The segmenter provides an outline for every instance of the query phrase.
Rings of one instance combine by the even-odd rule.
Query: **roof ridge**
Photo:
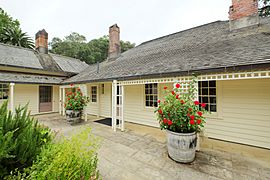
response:
[[[180,33],[181,33],[194,29],[201,28],[201,27],[217,23],[222,22],[228,22],[228,20],[218,20],[216,21],[215,21],[208,23],[197,26],[183,30],[173,33],[166,35],[156,38],[146,41],[142,43],[135,47],[137,47],[143,45],[144,45],[153,41],[165,38],[170,36],[173,35]]]
[[[79,61],[88,65],[90,64],[88,64],[84,61],[79,59],[67,56],[62,55],[49,52],[48,54],[50,55],[54,55],[60,57],[62,57],[70,59]]]
[[[11,47],[21,49],[30,51],[34,52],[38,52],[35,50],[30,48],[20,47],[22,46],[17,46],[9,44],[8,44],[1,42],[0,41],[0,45]]]

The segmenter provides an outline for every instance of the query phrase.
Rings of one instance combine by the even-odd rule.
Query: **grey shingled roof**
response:
[[[79,82],[104,81],[115,79],[121,79],[140,78],[146,76],[163,76],[166,74],[188,73],[194,71],[201,72],[204,70],[212,70],[220,68],[225,69],[225,68],[259,64],[263,64],[270,63],[270,18],[261,19],[261,26],[251,27],[233,31],[229,31],[229,21],[218,21],[176,33],[146,42],[122,54],[119,58],[114,61],[106,61],[100,64],[99,73],[97,73],[97,65],[92,65],[79,74],[64,81],[64,83]]]
[[[77,74],[83,70],[88,67],[88,65],[80,60],[63,56],[52,54],[43,54],[33,50],[14,46],[9,45],[0,43],[0,65],[17,67],[26,68],[36,69],[41,70],[55,72],[59,72],[71,74]]]
[[[41,75],[28,74],[20,73],[2,72],[0,72],[0,73],[0,82],[5,83],[5,82],[10,83],[10,82],[19,83],[36,84],[59,84],[66,78],[62,77],[49,76]]]

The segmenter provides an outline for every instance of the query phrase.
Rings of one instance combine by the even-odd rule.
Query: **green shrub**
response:
[[[74,135],[69,139],[64,138],[59,142],[46,146],[41,153],[38,158],[34,163],[30,170],[30,174],[29,179],[37,179],[41,180],[50,179],[54,180],[55,179],[70,179],[74,180],[78,179],[83,179],[87,180],[92,179],[99,179],[99,173],[97,170],[97,157],[98,139],[93,136],[90,128],[86,128],[79,133]]]
[[[37,156],[41,151],[43,146],[51,141],[52,137],[49,129],[45,127],[40,126],[36,120],[31,116],[27,109],[27,106],[21,107],[16,108],[14,115],[8,109],[8,103],[4,102],[0,108],[0,163],[0,179],[4,178],[3,177],[16,169],[19,171],[27,167],[30,167]]]

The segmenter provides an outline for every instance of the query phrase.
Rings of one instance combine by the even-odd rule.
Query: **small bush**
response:
[[[41,151],[44,145],[51,141],[52,137],[49,129],[45,127],[40,126],[37,121],[33,119],[30,115],[27,110],[27,106],[21,107],[16,108],[14,115],[8,109],[8,103],[4,102],[0,108],[0,163],[0,179],[4,178],[3,177],[16,169],[19,171],[27,167],[30,167],[37,156]]]
[[[63,138],[60,142],[53,144],[48,145],[41,153],[38,158],[34,163],[30,170],[30,174],[28,178],[33,179],[45,180],[46,179],[70,179],[74,180],[78,179],[83,179],[87,180],[92,179],[99,179],[99,173],[97,170],[97,156],[96,152],[98,147],[98,141],[91,133],[91,128],[85,128],[81,133],[73,135],[71,139],[67,139]]]

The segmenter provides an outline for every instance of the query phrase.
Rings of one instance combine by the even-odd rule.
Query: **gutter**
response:
[[[61,83],[62,85],[66,85],[72,83],[81,83],[102,82],[111,82],[114,80],[122,81],[127,80],[133,80],[137,79],[139,80],[149,78],[162,78],[180,76],[190,76],[194,74],[196,75],[200,75],[214,73],[219,73],[223,72],[228,73],[238,71],[259,70],[266,70],[270,69],[270,63],[263,63],[261,64],[252,64],[248,65],[232,66],[216,68],[207,69],[203,69],[187,71],[180,71],[165,73],[150,74],[144,75],[138,75],[122,77],[107,78],[91,80],[77,81],[73,81]]]

